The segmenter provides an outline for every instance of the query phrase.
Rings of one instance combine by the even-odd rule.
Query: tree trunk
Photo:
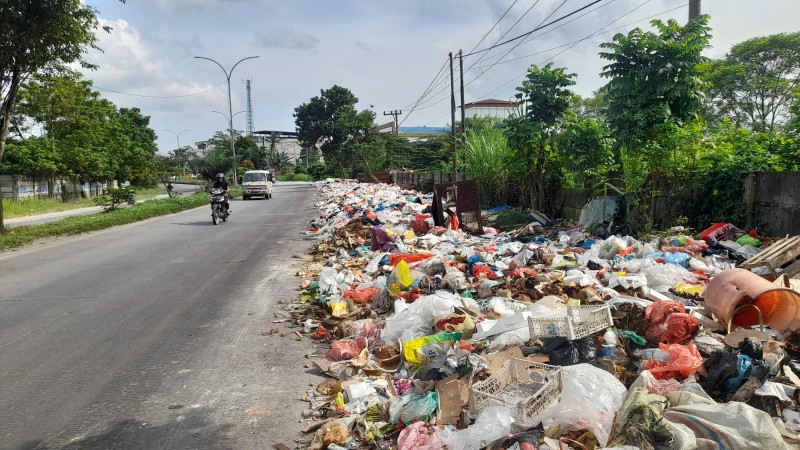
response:
[[[20,67],[15,65],[12,72],[12,76],[9,90],[0,107],[0,112],[2,115],[0,118],[0,164],[2,161],[6,142],[8,135],[9,125],[13,108],[22,79],[21,78]],[[5,230],[3,216],[2,201],[0,201],[0,234],[3,234]]]

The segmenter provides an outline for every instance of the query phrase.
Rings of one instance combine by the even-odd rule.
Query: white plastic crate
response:
[[[471,410],[473,414],[477,414],[484,409],[491,406],[503,406],[511,408],[525,421],[539,415],[551,404],[558,400],[563,389],[563,377],[561,367],[537,363],[523,359],[511,358],[496,373],[485,380],[474,383],[471,388]]]
[[[585,306],[568,306],[565,314],[558,313],[544,316],[530,317],[528,321],[531,339],[538,337],[565,337],[570,340],[579,339],[614,325],[609,305],[587,305]]]

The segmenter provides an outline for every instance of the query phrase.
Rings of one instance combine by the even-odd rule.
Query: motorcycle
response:
[[[226,193],[224,189],[217,188],[210,190],[211,198],[212,221],[214,225],[217,225],[219,220],[226,221],[229,215],[229,213],[225,205]]]

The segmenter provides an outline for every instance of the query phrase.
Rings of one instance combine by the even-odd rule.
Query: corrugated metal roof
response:
[[[399,127],[399,134],[447,134],[452,130],[448,127]]]

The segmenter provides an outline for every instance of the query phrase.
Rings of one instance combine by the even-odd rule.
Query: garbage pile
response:
[[[629,236],[597,237],[582,227],[545,228],[535,221],[511,233],[485,226],[482,237],[435,225],[430,213],[431,196],[389,185],[330,179],[318,184],[320,217],[307,233],[317,240],[300,272],[302,296],[293,307],[300,334],[317,341],[314,363],[327,378],[305,393],[308,449],[374,448],[475,450],[486,447],[500,449],[796,449],[800,443],[800,338],[800,291],[734,266],[759,252],[756,239],[726,224],[716,224],[696,239],[676,228],[645,243]]]

